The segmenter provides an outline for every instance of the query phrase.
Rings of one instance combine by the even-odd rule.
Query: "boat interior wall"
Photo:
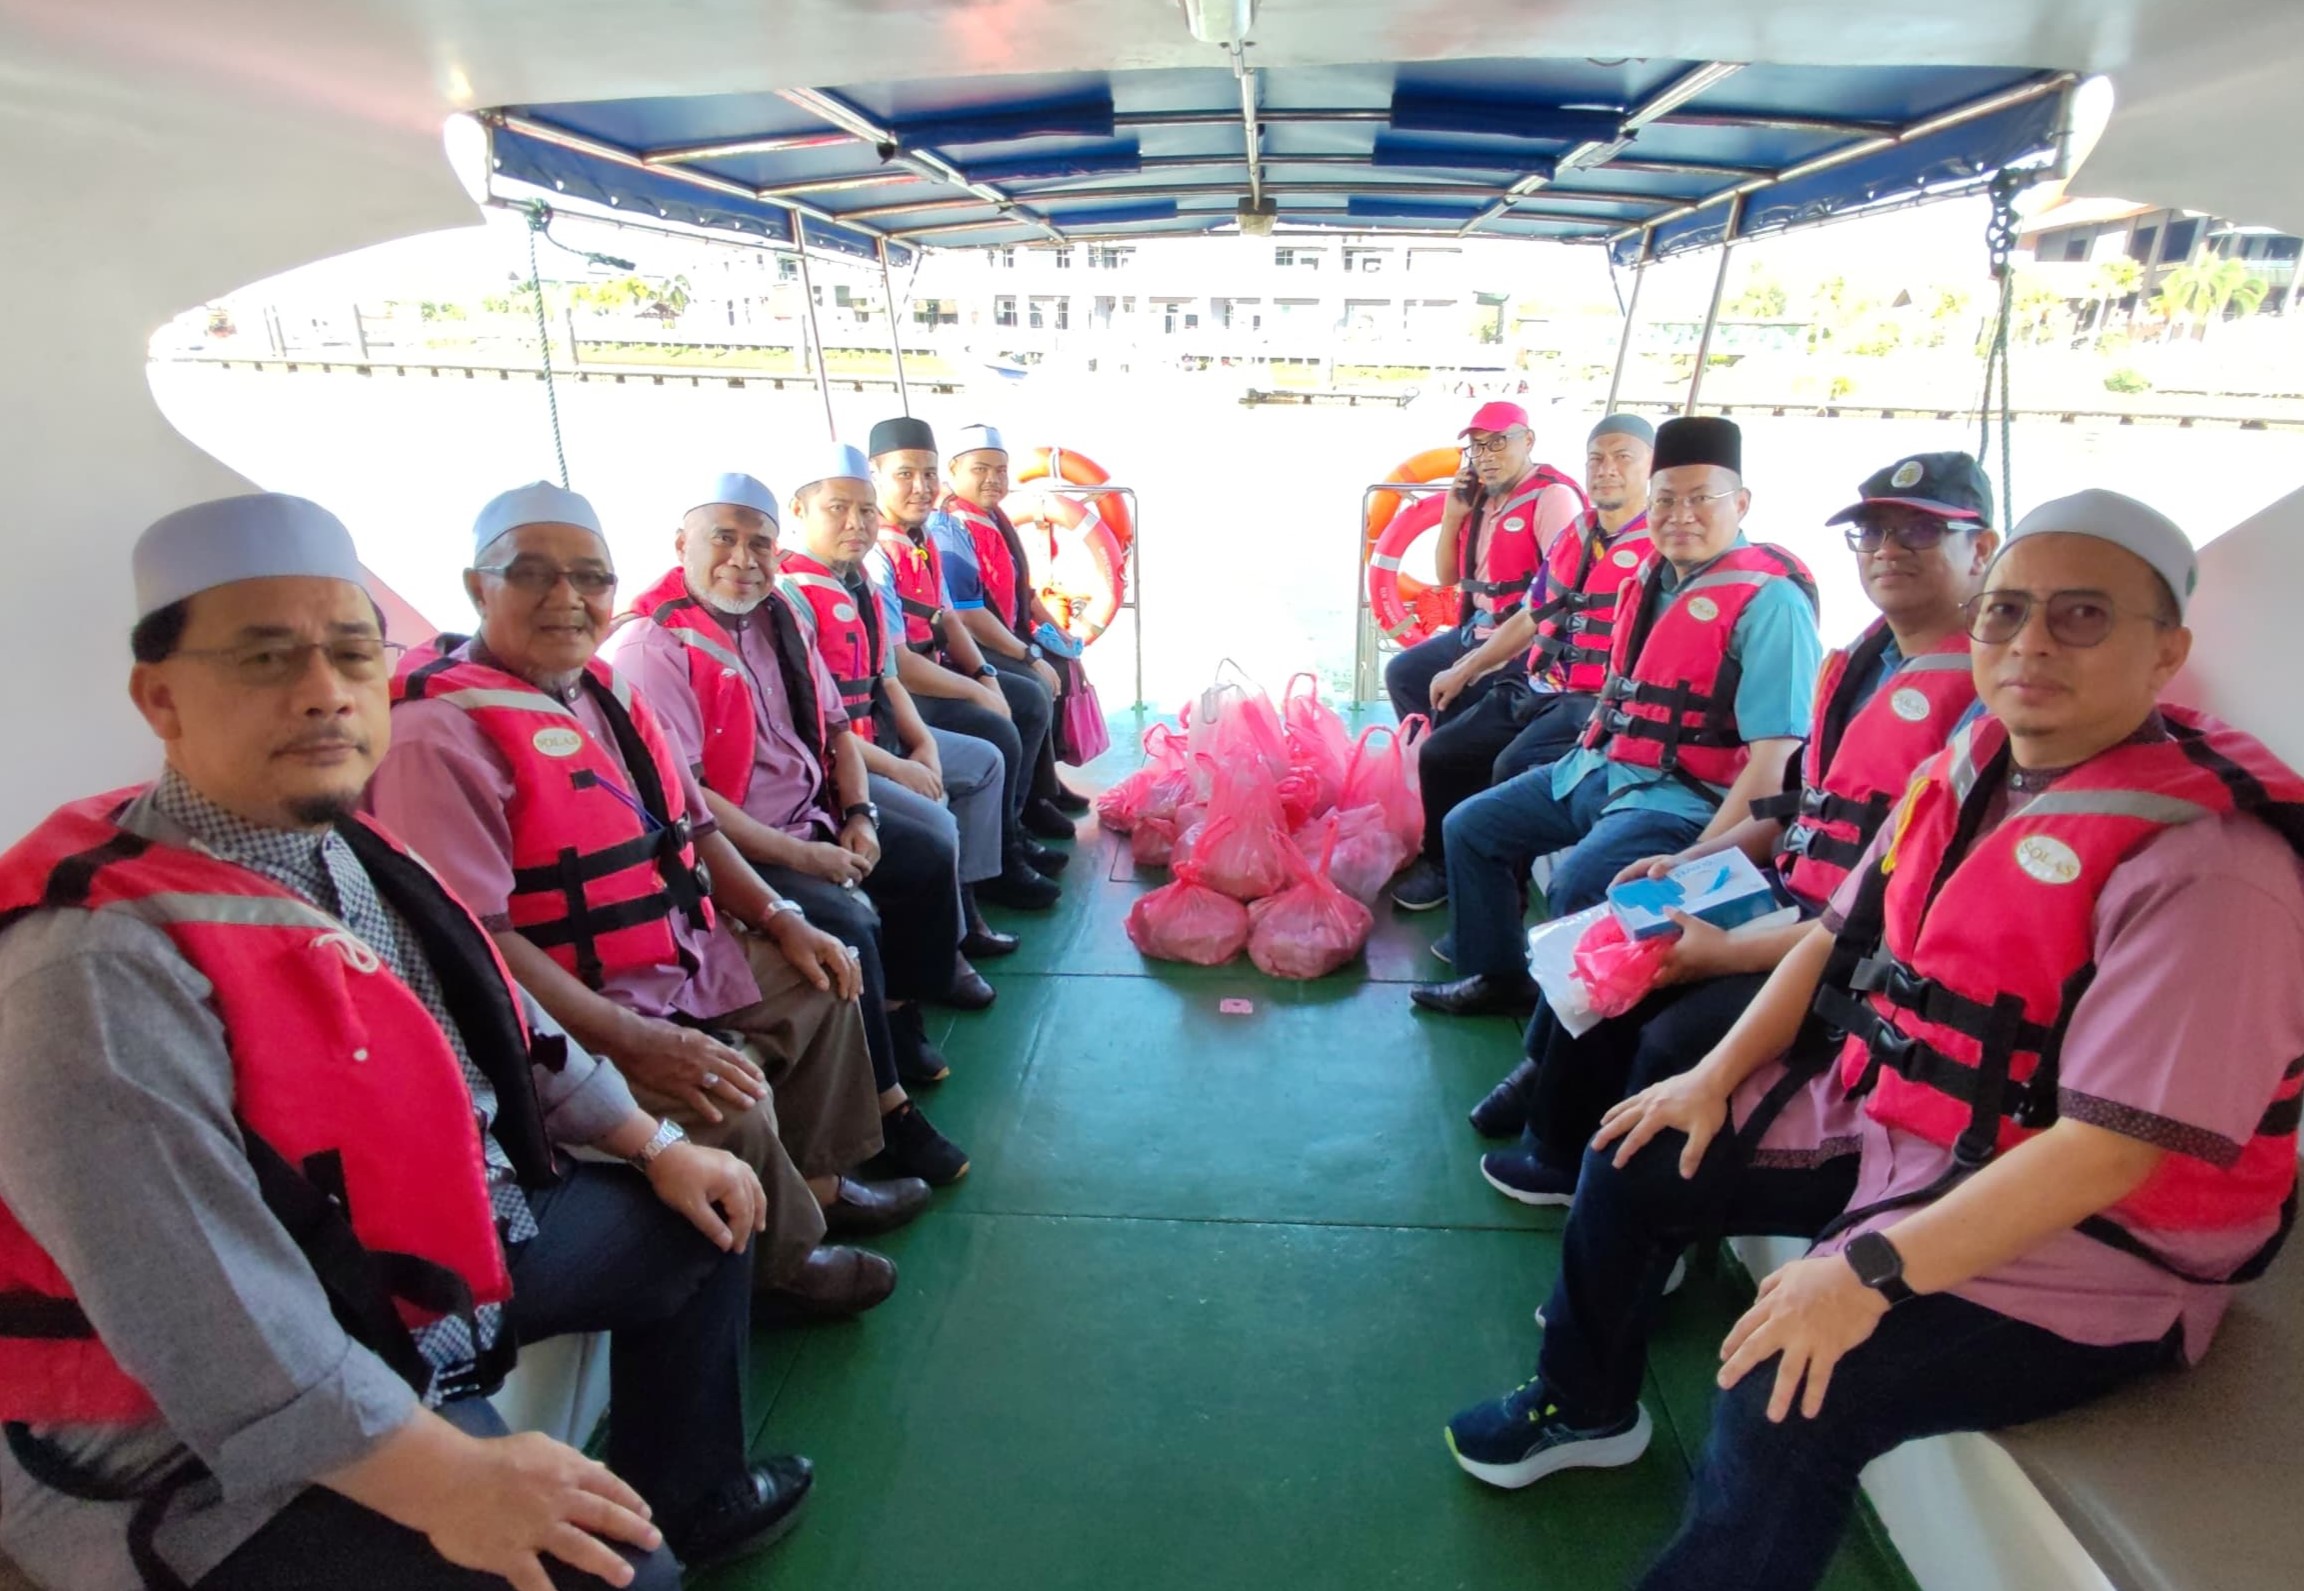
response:
[[[2207,545],[2200,553],[2200,584],[2189,615],[2195,641],[2191,663],[2170,692],[2177,700],[2215,712],[2260,736],[2290,765],[2304,768],[2304,713],[2298,707],[2298,614],[2304,606],[2304,489],[2289,494]]]
[[[246,486],[173,432],[153,405],[144,372],[148,337],[180,310],[298,264],[471,219],[472,207],[441,154],[440,125],[456,109],[935,78],[1227,65],[1166,0],[709,0],[642,8],[571,7],[548,0],[197,0],[0,0],[0,161],[11,206],[0,291],[12,309],[0,380],[0,523],[10,574],[0,604],[0,718],[21,748],[0,791],[0,834],[16,834],[60,799],[150,767],[150,744],[123,700],[126,550],[140,527],[169,507]],[[1613,62],[1653,58],[1808,65],[1888,63],[2112,72],[2121,105],[2079,188],[2157,203],[2212,206],[2243,221],[2304,231],[2304,183],[2291,160],[2234,158],[2235,146],[2291,119],[2290,64],[2304,56],[2304,10],[2288,0],[2106,0],[1910,0],[1863,6],[1777,0],[1621,0],[1613,6],[1528,6],[1516,0],[1260,0],[1248,64],[1273,67],[1510,57]]]

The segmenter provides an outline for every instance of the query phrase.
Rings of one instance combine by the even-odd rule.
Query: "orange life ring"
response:
[[[1443,492],[1419,498],[1389,519],[1366,565],[1366,583],[1371,606],[1381,632],[1403,647],[1412,646],[1460,622],[1463,595],[1453,586],[1431,587],[1399,571],[1402,555],[1421,536],[1440,522],[1447,497]]]
[[[1035,448],[1024,453],[1022,465],[1012,476],[1013,485],[1050,480],[1052,459],[1056,466],[1056,479],[1076,486],[1101,486],[1110,483],[1110,473],[1088,456],[1068,448]],[[1134,532],[1126,498],[1118,494],[1096,494],[1091,499],[1099,515],[1124,551],[1131,543]]]
[[[1450,445],[1426,450],[1397,465],[1382,478],[1387,481],[1420,483],[1451,478],[1461,469],[1463,456],[1458,446]],[[1398,511],[1402,500],[1401,493],[1378,490],[1370,496],[1365,520],[1362,559],[1365,564],[1373,554],[1380,537]]]
[[[1026,548],[1034,587],[1059,627],[1085,644],[1092,644],[1110,625],[1124,597],[1127,553],[1123,544],[1098,512],[1055,490],[1044,488],[1025,493],[1013,493],[1002,503]]]

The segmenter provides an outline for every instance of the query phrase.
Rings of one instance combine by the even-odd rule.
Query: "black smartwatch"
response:
[[[995,680],[998,675],[998,671],[992,664],[984,663],[975,671],[975,677],[982,680]]]
[[[1903,1279],[1903,1257],[1884,1233],[1875,1231],[1862,1234],[1850,1242],[1844,1250],[1845,1257],[1862,1284],[1880,1294],[1892,1307],[1916,1296]]]
[[[860,817],[866,819],[877,830],[880,823],[880,810],[875,803],[868,801],[847,805],[842,814],[844,822]]]

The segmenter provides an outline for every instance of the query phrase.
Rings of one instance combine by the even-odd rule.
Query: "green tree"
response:
[[[2129,298],[2138,292],[2142,279],[2142,267],[2134,258],[2122,255],[2097,263],[2091,279],[2091,303],[2096,307],[2095,324],[2100,328],[2109,314],[2111,304]]]
[[[1727,315],[1742,319],[1776,320],[1784,318],[1788,310],[1789,296],[1785,286],[1762,264],[1756,262],[1748,269],[1738,292],[1725,306]]]
[[[2255,312],[2267,294],[2266,283],[2250,271],[2245,261],[2235,258],[2205,256],[2173,268],[2164,281],[2154,307],[2172,328],[2177,316],[2189,316],[2191,336],[2203,337],[2209,325],[2223,318],[2229,306],[2237,305],[2243,314]]]

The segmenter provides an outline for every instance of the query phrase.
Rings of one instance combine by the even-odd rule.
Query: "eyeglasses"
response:
[[[1649,505],[1649,518],[1653,521],[1668,521],[1674,519],[1684,510],[1691,514],[1699,514],[1706,505],[1736,496],[1736,489],[1679,496],[1664,494],[1653,497]]]
[[[231,648],[181,649],[172,655],[217,663],[233,675],[237,683],[248,688],[279,688],[303,677],[313,652],[322,654],[338,677],[350,684],[370,684],[390,676],[407,647],[377,638],[352,637],[320,642],[297,643],[262,641]]]
[[[1966,600],[1961,609],[1971,638],[1989,645],[2005,645],[2015,640],[2026,628],[2036,607],[2045,606],[2045,623],[2054,641],[2075,648],[2091,648],[2104,642],[2119,619],[2134,618],[2164,626],[2171,622],[2162,614],[2123,609],[2102,592],[2087,590],[2062,590],[2042,595],[2012,588],[1985,592]]]
[[[1492,435],[1486,442],[1475,436],[1468,441],[1469,450],[1475,455],[1498,454],[1504,453],[1520,433],[1513,430]]]
[[[496,576],[518,589],[539,595],[551,592],[564,578],[580,596],[600,596],[612,591],[618,583],[614,571],[594,567],[564,568],[539,560],[520,559],[506,565],[482,566],[474,572]]]
[[[1910,552],[1926,552],[1938,546],[1946,536],[1955,530],[1973,528],[1930,517],[1903,524],[1890,524],[1859,522],[1849,524],[1844,531],[1845,542],[1853,550],[1868,553],[1878,552],[1890,540]]]

